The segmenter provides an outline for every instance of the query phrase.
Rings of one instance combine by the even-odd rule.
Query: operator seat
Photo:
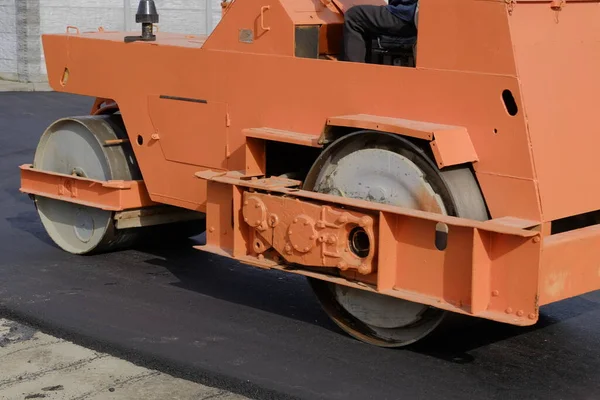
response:
[[[416,51],[417,35],[410,37],[381,36],[372,41],[371,50],[371,62],[376,64],[391,65],[395,65],[409,67],[413,67],[416,65],[415,61]]]
[[[372,41],[371,46],[371,62],[374,63],[388,65],[396,65],[408,67],[415,67],[416,63],[416,48],[418,32],[418,23],[419,3],[417,3],[414,19],[415,27],[415,35],[408,37],[399,37],[383,35]]]

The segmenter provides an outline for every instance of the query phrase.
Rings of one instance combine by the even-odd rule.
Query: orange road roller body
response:
[[[125,40],[125,32],[82,32],[70,27],[65,34],[43,35],[49,83],[56,91],[96,97],[89,116],[60,119],[43,134],[33,164],[21,166],[22,191],[33,196],[48,233],[65,250],[81,254],[112,247],[119,233],[196,221],[206,234],[206,244],[198,248],[258,267],[305,275],[331,318],[354,337],[380,346],[400,346],[414,342],[433,330],[447,311],[523,326],[537,322],[540,306],[600,288],[600,189],[593,178],[600,137],[594,116],[599,105],[600,32],[597,27],[599,1],[540,1],[420,0],[416,41],[403,46],[373,49],[370,63],[338,62],[345,10],[356,4],[386,4],[375,0],[237,0],[223,5],[223,18],[209,37],[158,32],[152,40]]]

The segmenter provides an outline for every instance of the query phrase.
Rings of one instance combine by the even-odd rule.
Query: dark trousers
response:
[[[393,36],[406,37],[416,35],[416,29],[413,23],[408,23],[390,12],[385,6],[365,5],[357,5],[347,10],[345,14],[345,20],[343,34],[343,47],[341,60],[355,62],[366,62],[367,48],[370,48],[370,42],[378,36]]]

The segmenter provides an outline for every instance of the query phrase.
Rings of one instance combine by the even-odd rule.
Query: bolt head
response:
[[[509,307],[504,311],[508,314],[511,314],[513,311],[511,307]]]
[[[524,314],[523,310],[519,310],[518,312],[517,310],[517,316],[522,317]]]
[[[492,292],[492,296],[497,297],[499,296],[499,291],[497,290],[493,290]]]
[[[534,320],[536,317],[537,316],[533,313],[530,313],[528,316],[529,319]]]

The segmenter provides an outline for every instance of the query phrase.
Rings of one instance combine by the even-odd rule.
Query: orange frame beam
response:
[[[30,164],[20,165],[21,177],[21,186],[20,191],[31,195],[46,197],[110,211],[120,211],[157,205],[150,198],[143,181],[101,181],[63,174],[37,170]]]
[[[203,170],[195,175],[208,182],[207,219],[207,243],[202,250],[234,258],[242,262],[264,268],[275,268],[361,288],[455,312],[522,326],[535,324],[539,316],[538,285],[542,240],[539,230],[514,227],[514,221],[493,220],[482,222],[324,194],[297,189],[298,181],[280,178],[248,179],[238,174]],[[375,271],[358,279],[358,271],[342,271],[342,278],[322,273],[289,268],[289,264],[309,265],[313,267],[330,267],[330,260],[325,258],[322,265],[318,265],[319,246],[301,256],[283,251],[287,238],[280,233],[263,229],[254,217],[248,222],[244,207],[253,206],[257,199],[257,211],[268,221],[274,218],[281,227],[292,227],[299,220],[314,220],[317,226],[328,221],[318,221],[319,209],[326,208],[329,213],[351,213],[358,218],[362,216],[372,218],[374,227],[378,227],[373,246],[377,258]],[[261,232],[264,237],[279,242],[272,246],[283,259],[275,262],[255,250],[256,239]],[[448,233],[447,247],[440,251],[435,246],[435,234],[438,224],[444,224]],[[524,270],[523,265],[535,266]],[[224,225],[224,220],[234,221]],[[277,212],[283,207],[286,212]]]

